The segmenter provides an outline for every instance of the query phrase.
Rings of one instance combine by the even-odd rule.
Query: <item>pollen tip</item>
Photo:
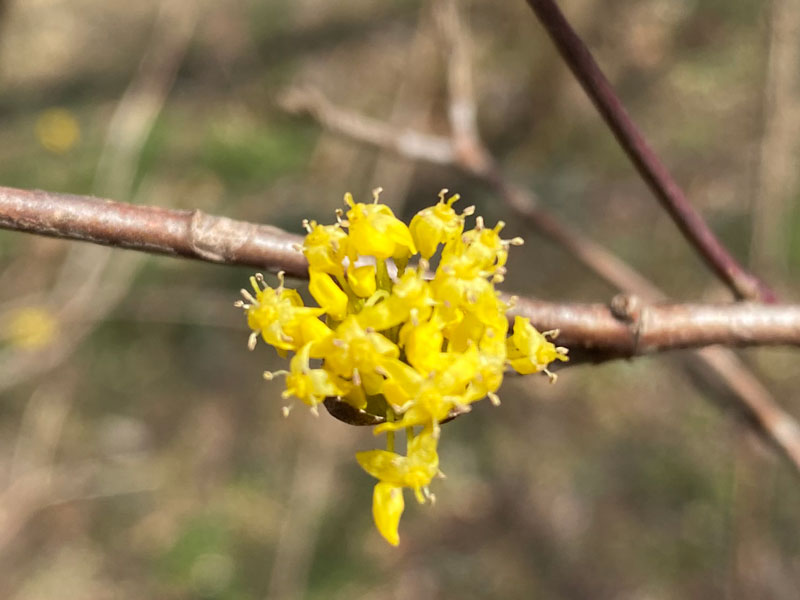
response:
[[[247,346],[250,351],[254,350],[257,344],[258,338],[258,332],[252,332],[248,338],[248,342]]]

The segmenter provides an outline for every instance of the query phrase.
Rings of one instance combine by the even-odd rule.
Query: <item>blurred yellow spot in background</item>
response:
[[[69,110],[61,108],[51,108],[42,112],[37,119],[35,127],[36,136],[40,144],[48,151],[59,154],[64,154],[74,147],[80,139],[80,126],[75,116]]]
[[[58,324],[52,313],[47,309],[27,307],[13,312],[9,318],[7,336],[11,344],[20,348],[33,350],[47,346],[55,339],[58,329]]]

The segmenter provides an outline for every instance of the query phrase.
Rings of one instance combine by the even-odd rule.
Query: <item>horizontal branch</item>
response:
[[[175,210],[157,207],[128,204],[92,197],[0,187],[0,228],[172,256],[179,256],[218,263],[252,266],[272,271],[282,270],[293,276],[306,277],[306,260],[294,246],[302,239],[275,227],[209,215],[199,210]]]
[[[512,313],[530,318],[539,330],[559,329],[558,343],[578,352],[579,357],[596,360],[617,357],[629,357],[669,350],[720,344],[729,346],[782,345],[800,346],[800,305],[769,305],[745,303],[727,304],[661,304],[645,305],[635,296],[620,295],[614,298],[610,305],[555,303],[524,299],[518,302]]]
[[[303,238],[274,227],[211,215],[195,210],[189,211],[128,204],[90,197],[0,187],[0,228],[166,255],[178,256],[231,265],[246,265],[275,272],[281,270],[294,277],[307,278],[307,264],[298,247]],[[696,348],[714,344],[743,346],[766,345],[800,345],[800,306],[748,304],[710,305],[686,304],[644,304],[635,296],[619,296],[610,304],[570,304],[519,299],[510,314],[528,317],[541,330],[560,329],[559,342],[583,358],[598,360],[632,356],[680,348]]]

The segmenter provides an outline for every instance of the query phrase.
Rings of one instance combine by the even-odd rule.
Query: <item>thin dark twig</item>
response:
[[[720,279],[740,298],[776,302],[776,296],[767,285],[745,269],[722,244],[688,200],[679,185],[646,141],[626,110],[584,43],[572,28],[554,0],[526,0],[555,44],[559,52],[592,101],[643,178],[686,238]]]

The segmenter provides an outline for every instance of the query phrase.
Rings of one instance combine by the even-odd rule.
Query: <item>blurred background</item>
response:
[[[232,305],[251,270],[144,255],[0,231],[0,598],[404,599],[409,598],[797,598],[800,590],[800,484],[794,470],[726,410],[720,392],[686,373],[693,356],[681,353],[565,369],[555,387],[538,377],[507,379],[500,409],[485,405],[445,426],[439,453],[446,480],[435,483],[436,506],[417,506],[408,495],[399,549],[390,548],[372,528],[372,479],[355,464],[354,451],[377,447],[371,432],[299,410],[282,419],[279,382],[264,382],[260,373],[281,364],[265,345],[248,353],[246,323]],[[0,184],[106,197],[269,223],[300,233],[303,217],[329,223],[347,190],[363,201],[378,184],[386,189],[382,199],[407,220],[445,187],[459,193],[491,222],[508,220],[507,237],[523,235],[528,243],[513,250],[504,290],[553,300],[606,302],[615,292],[566,253],[526,228],[485,185],[447,167],[418,164],[334,135],[309,119],[286,115],[278,102],[287,87],[314,86],[338,106],[422,132],[447,134],[446,76],[431,4],[420,0],[254,0],[198,1],[5,0],[0,20]],[[800,113],[798,3],[749,0],[563,0],[562,5],[654,145],[723,241],[776,287],[787,301],[797,297],[800,258],[797,132]],[[710,301],[728,298],[657,205],[561,61],[525,2],[459,1],[471,49],[481,134],[510,180],[537,193],[548,210],[614,251],[679,300]],[[800,417],[797,353],[772,348],[740,353],[785,408]]]

